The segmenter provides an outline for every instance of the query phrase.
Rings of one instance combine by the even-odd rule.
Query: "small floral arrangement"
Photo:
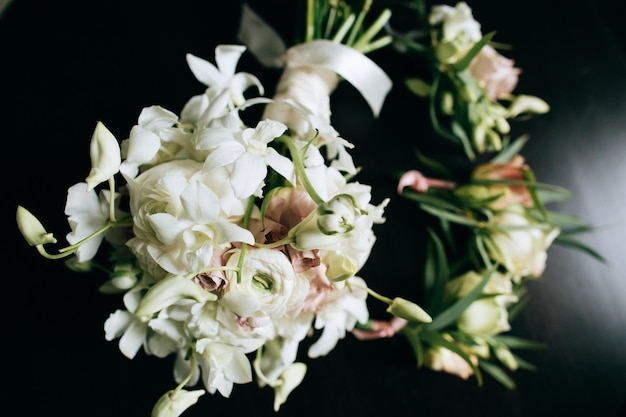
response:
[[[99,288],[104,293],[122,295],[124,308],[113,312],[104,324],[106,340],[118,342],[120,351],[131,360],[140,352],[162,358],[175,356],[173,377],[177,385],[161,397],[153,408],[152,416],[179,416],[207,392],[228,397],[236,384],[255,382],[273,388],[275,412],[305,377],[307,364],[297,361],[299,345],[307,338],[314,338],[307,352],[309,359],[328,354],[348,332],[363,340],[405,335],[414,350],[418,365],[481,381],[484,371],[511,389],[515,384],[505,371],[533,368],[513,350],[540,347],[540,343],[506,335],[526,296],[526,281],[541,278],[550,246],[556,242],[571,245],[601,259],[600,255],[573,239],[572,234],[590,229],[575,216],[548,211],[546,203],[569,197],[566,189],[538,182],[520,152],[528,137],[510,138],[513,123],[550,110],[548,104],[538,97],[513,93],[521,70],[497,51],[493,32],[484,36],[467,3],[432,6],[428,12],[424,1],[413,2],[416,30],[395,31],[389,8],[367,21],[373,0],[360,2],[358,7],[347,1],[307,0],[305,33],[291,47],[247,5],[243,4],[238,44],[218,45],[212,62],[188,53],[186,59],[192,73],[206,90],[191,97],[178,114],[158,105],[143,108],[128,137],[120,142],[102,122],[97,122],[89,145],[92,167],[85,180],[68,188],[65,212],[71,231],[65,236],[69,245],[50,253],[57,240],[26,207],[17,206],[17,223],[26,241],[48,259],[63,259],[75,272],[104,268],[111,278]],[[410,300],[418,296],[389,298],[374,291],[359,273],[369,258],[376,239],[374,228],[383,224],[389,198],[373,203],[370,186],[357,181],[359,171],[349,151],[356,145],[343,138],[331,122],[330,96],[340,82],[350,82],[361,94],[377,117],[393,82],[366,54],[385,47],[414,58],[426,69],[424,76],[407,78],[400,84],[428,103],[431,143],[452,145],[443,152],[430,154],[416,141],[417,169],[397,173],[397,192],[401,198],[417,203],[428,242],[424,262],[422,307]],[[242,54],[250,52],[263,64],[283,71],[272,97],[265,97],[262,81],[249,72],[236,72]],[[368,296],[388,305],[389,320],[369,317]],[[459,153],[465,163],[454,164]]]
[[[423,306],[434,319],[428,323],[410,323],[401,318],[372,321],[367,329],[355,329],[355,335],[364,340],[403,334],[414,350],[419,366],[456,375],[464,379],[474,376],[481,384],[484,371],[508,388],[515,388],[515,383],[507,372],[535,367],[514,352],[519,349],[537,349],[543,347],[541,343],[505,334],[511,329],[511,322],[527,301],[526,282],[539,279],[545,268],[548,250],[553,243],[571,246],[602,260],[602,256],[575,239],[574,234],[590,231],[590,227],[574,215],[550,211],[545,204],[569,198],[571,192],[558,186],[537,182],[531,169],[520,152],[529,138],[525,135],[511,140],[511,124],[548,111],[550,106],[538,97],[514,93],[520,71],[513,61],[501,55],[491,43],[495,33],[484,34],[466,2],[458,2],[455,6],[436,4],[429,9],[423,1],[417,0],[411,6],[418,28],[401,33],[393,30],[396,50],[416,59],[425,69],[423,78],[410,77],[405,80],[406,87],[417,96],[426,100],[433,133],[414,148],[420,169],[398,173],[397,193],[402,197],[415,202],[423,216],[428,243],[422,279],[424,289]],[[431,144],[431,156],[420,148]]]

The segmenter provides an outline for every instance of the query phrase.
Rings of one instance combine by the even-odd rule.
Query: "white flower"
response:
[[[249,248],[245,253],[240,275],[240,282],[237,281],[238,277],[234,272],[228,270],[229,285],[220,302],[242,318],[247,318],[252,326],[263,325],[269,319],[279,318],[287,314],[293,306],[303,302],[306,292],[302,288],[308,289],[308,281],[296,275],[292,266],[285,254],[278,250],[261,248],[257,249]],[[226,264],[228,266],[236,266],[240,263],[241,251],[235,248]]]
[[[356,284],[352,286],[346,286],[330,293],[316,314],[314,325],[315,329],[322,329],[322,333],[319,339],[314,342],[310,347],[308,351],[308,356],[314,358],[326,355],[334,348],[339,340],[345,337],[346,331],[352,330],[357,322],[362,323],[368,322],[369,314],[366,303],[367,293],[364,289],[366,285],[365,281],[358,277],[352,277],[350,282]]]
[[[109,190],[101,190],[98,195],[93,189],[88,191],[89,187],[86,183],[82,182],[76,184],[68,189],[65,210],[65,214],[69,217],[67,219],[72,231],[66,235],[67,241],[72,244],[76,244],[95,232],[100,230],[106,226],[110,219],[110,194]],[[99,234],[82,244],[75,253],[79,262],[85,262],[91,260],[96,254],[105,236],[104,234]],[[116,206],[119,201],[116,197]]]
[[[123,297],[124,304],[126,310],[119,309],[109,315],[104,325],[105,334],[105,338],[108,342],[120,337],[118,344],[120,350],[128,359],[133,359],[144,343],[148,330],[148,323],[133,314],[139,304],[142,297],[141,292],[142,288],[138,286],[126,293]]]
[[[128,138],[122,142],[122,153],[125,158],[121,165],[121,172],[127,178],[136,178],[141,168],[146,169],[157,164],[176,158],[181,159],[187,155],[180,156],[182,150],[188,150],[189,146],[183,142],[171,140],[171,131],[178,121],[178,116],[172,112],[159,106],[155,105],[143,109],[139,115],[138,122],[131,130]]]
[[[202,370],[203,377],[203,382],[207,390],[212,394],[218,391],[223,397],[229,397],[234,383],[242,384],[247,383],[252,381],[252,374],[251,365],[244,351],[241,347],[215,342],[209,339],[202,339],[197,341],[196,346],[196,351],[201,354],[199,364]]]
[[[493,335],[510,330],[510,325],[508,321],[508,306],[512,303],[517,302],[518,298],[512,293],[513,287],[509,277],[495,271],[481,292],[490,297],[480,297],[469,305],[465,311],[461,314],[457,321],[459,329],[469,334],[482,336]],[[446,294],[461,298],[468,294],[483,280],[484,276],[475,271],[470,271],[448,282],[446,286]]]
[[[432,7],[429,19],[430,25],[442,25],[442,39],[446,41],[456,41],[461,40],[466,44],[472,44],[477,42],[481,39],[482,35],[479,22],[474,19],[471,8],[464,2],[458,2],[454,7],[446,5],[436,5]]]
[[[465,55],[473,45],[481,39],[482,35],[479,22],[474,19],[470,7],[464,2],[458,2],[455,7],[444,5],[436,5],[432,7],[429,17],[429,22],[431,26],[440,26],[441,29],[435,51],[439,60],[446,63],[455,63]]]
[[[497,262],[501,263],[512,275],[514,280],[518,282],[524,277],[540,277],[543,273],[547,259],[547,251],[554,240],[560,232],[560,228],[554,227],[542,228],[540,224],[535,224],[525,213],[524,208],[516,205],[497,213],[491,224],[491,236],[486,241],[490,256]]]
[[[235,73],[237,64],[246,47],[241,45],[218,45],[215,50],[215,59],[217,67],[209,62],[202,59],[191,54],[186,55],[188,64],[195,77],[202,83],[214,91],[219,95],[224,95],[235,106],[241,105],[245,100],[244,91],[251,86],[256,86],[262,95],[263,93],[263,88],[256,76],[245,72],[239,73]]]
[[[251,232],[229,221],[222,213],[220,197],[205,179],[200,171],[203,164],[194,161],[186,160],[177,160],[161,164],[148,170],[129,183],[131,212],[133,216],[135,237],[131,238],[127,244],[138,256],[144,264],[151,261],[157,263],[163,270],[175,274],[183,274],[200,271],[210,265],[215,247],[229,247],[232,242],[255,243]]]
[[[205,170],[223,166],[232,166],[231,183],[236,195],[242,199],[254,195],[261,197],[268,165],[289,181],[293,181],[293,164],[289,158],[281,155],[273,148],[267,145],[286,131],[286,125],[272,120],[261,120],[255,128],[245,128],[240,135],[225,136],[223,129],[216,136],[209,133],[204,134],[197,144],[198,148],[212,150],[205,162]]]

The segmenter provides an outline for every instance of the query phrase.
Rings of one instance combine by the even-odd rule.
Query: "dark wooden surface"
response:
[[[104,340],[103,321],[119,304],[119,298],[102,296],[95,291],[104,276],[73,274],[60,263],[42,259],[20,236],[14,221],[16,205],[21,204],[32,210],[59,239],[68,231],[63,212],[66,188],[84,179],[89,169],[88,143],[96,121],[103,120],[119,139],[126,137],[142,107],[158,103],[177,112],[188,98],[204,89],[189,72],[184,57],[187,51],[211,60],[216,44],[235,42],[239,3],[200,1],[143,1],[13,0],[0,18],[0,130],[3,146],[4,273],[2,291],[4,365],[2,399],[17,408],[16,415],[87,416],[144,416],[163,392],[173,386],[170,361],[141,355],[132,362],[121,355],[115,343]],[[623,25],[624,9],[620,1],[560,0],[467,1],[485,32],[497,30],[496,40],[514,45],[509,55],[523,71],[516,92],[540,96],[552,106],[551,112],[518,127],[532,137],[523,152],[540,181],[568,187],[575,195],[557,208],[577,214],[597,228],[582,239],[609,259],[606,265],[571,249],[552,246],[543,278],[530,286],[531,301],[513,324],[513,334],[545,342],[548,349],[524,355],[539,368],[536,372],[515,372],[516,390],[510,392],[488,378],[483,387],[445,374],[415,369],[411,351],[401,338],[363,343],[348,335],[329,356],[310,361],[305,382],[295,391],[278,414],[284,416],[617,416],[624,415],[626,402],[626,164],[626,32]],[[394,196],[393,184],[385,174],[390,168],[411,169],[410,153],[399,151],[421,127],[398,122],[410,104],[394,91],[379,121],[370,120],[367,109],[351,89],[342,85],[333,98],[337,129],[357,146],[355,157],[375,189],[375,197]],[[410,297],[420,265],[416,264],[412,234],[414,206],[394,198],[388,209],[386,224],[376,229],[379,239],[361,276],[388,291]],[[185,416],[272,416],[272,391],[251,384],[235,386],[230,400],[206,394]],[[243,58],[239,67],[257,74],[270,87],[278,74],[260,68],[252,58]],[[267,1],[268,20],[279,21],[288,1]],[[390,72],[396,69],[393,61],[384,61]]]

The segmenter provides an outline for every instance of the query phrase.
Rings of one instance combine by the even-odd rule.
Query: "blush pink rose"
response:
[[[475,169],[472,175],[472,179],[485,180],[506,180],[525,181],[523,170],[528,168],[522,155],[516,155],[510,161],[503,163],[488,163],[480,165]],[[502,196],[489,205],[494,209],[502,209],[514,204],[520,204],[527,207],[532,206],[533,202],[527,186],[524,184],[508,184],[506,185],[494,185],[489,187],[496,187],[501,188],[505,191]]]
[[[496,51],[493,47],[486,45],[482,49],[470,63],[469,70],[473,76],[484,89],[489,99],[496,100],[511,94],[516,87],[521,69],[514,67],[514,61],[503,56]]]

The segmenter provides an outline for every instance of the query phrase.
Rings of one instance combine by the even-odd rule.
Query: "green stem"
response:
[[[104,226],[100,229],[94,232],[76,243],[60,249],[58,254],[52,254],[48,253],[42,244],[36,246],[39,253],[43,256],[48,259],[60,259],[71,255],[75,253],[83,244],[97,236],[105,232],[109,229],[117,226],[124,221],[130,218],[132,216],[128,215],[118,221],[110,221]]]
[[[297,178],[313,200],[318,205],[325,202],[316,191],[310,182],[304,166],[303,161],[298,150],[291,139],[286,136],[282,136],[276,140],[287,145],[288,148],[292,157]],[[310,144],[306,145],[310,147]]]

